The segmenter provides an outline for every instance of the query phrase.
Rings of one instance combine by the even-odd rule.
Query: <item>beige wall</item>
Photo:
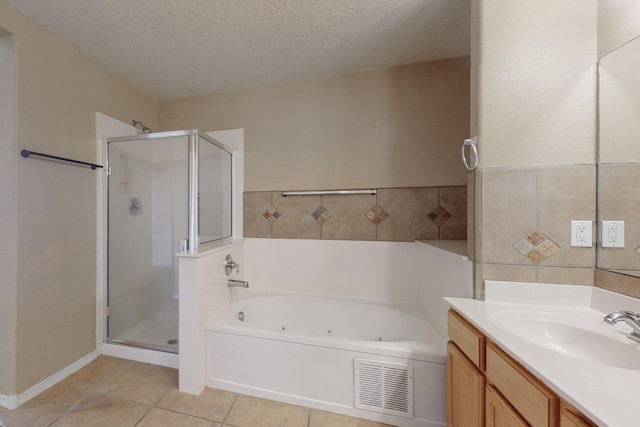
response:
[[[15,364],[16,312],[17,236],[15,224],[16,220],[16,194],[15,187],[16,151],[13,143],[15,136],[15,124],[14,55],[14,38],[10,36],[0,36],[0,243],[0,379],[0,395],[6,390],[10,390],[15,381]]]
[[[469,129],[469,58],[459,58],[274,85],[201,97],[159,102],[159,123],[163,130],[194,128],[211,130],[245,128],[245,191],[300,189],[318,189],[410,187],[453,185],[465,185],[467,172],[460,161],[460,146]]]
[[[475,62],[472,79],[474,83],[472,113],[473,133],[479,136],[480,168],[590,164],[595,163],[595,101],[597,8],[595,0],[565,0],[561,2],[554,0],[531,1],[519,0],[473,0],[472,5],[474,21],[472,25],[472,57]]]
[[[598,57],[604,56],[640,34],[640,3],[636,0],[598,0]]]
[[[59,38],[44,30],[4,4],[0,3],[0,27],[13,35],[15,41],[17,121],[15,146],[9,141],[1,142],[15,147],[16,171],[13,177],[17,198],[15,226],[18,238],[17,250],[16,283],[0,286],[0,298],[15,292],[17,326],[14,336],[0,335],[0,348],[13,347],[16,357],[15,363],[0,350],[0,394],[9,395],[20,393],[56,372],[95,350],[96,256],[96,174],[104,172],[35,159],[23,159],[18,156],[22,148],[88,161],[96,161],[95,112],[99,111],[126,122],[134,118],[156,127],[157,101],[135,90],[125,82],[83,55]]]
[[[570,220],[575,219],[595,221],[596,97],[597,0],[536,1],[518,0],[472,0],[472,88],[471,123],[479,138],[480,166],[470,183],[474,190],[474,221],[473,225],[476,295],[481,297],[483,279],[562,283],[592,284],[595,264],[595,248],[574,248],[570,246]]]

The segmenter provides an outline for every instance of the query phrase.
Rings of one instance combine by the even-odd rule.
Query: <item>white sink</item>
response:
[[[626,325],[607,325],[600,319],[589,319],[552,312],[532,310],[505,310],[492,314],[491,319],[496,325],[517,335],[535,344],[568,356],[605,365],[629,369],[640,370],[640,344],[628,338],[630,330]]]

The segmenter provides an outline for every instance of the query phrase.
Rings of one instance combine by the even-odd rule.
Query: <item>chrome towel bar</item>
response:
[[[363,190],[318,190],[296,191],[283,191],[282,196],[292,196],[315,195],[347,195],[362,194],[377,195],[377,189],[365,189]]]

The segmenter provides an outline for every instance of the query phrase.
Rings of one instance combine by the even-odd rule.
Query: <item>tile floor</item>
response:
[[[64,427],[73,426],[84,427],[93,426],[124,427],[128,426],[149,427],[179,426],[183,427],[256,427],[298,427],[379,427],[383,424],[326,412],[208,388],[199,397],[177,391],[178,379],[178,370],[105,356],[100,356],[94,361],[54,386],[14,410],[8,410],[0,407],[0,418],[6,427]]]

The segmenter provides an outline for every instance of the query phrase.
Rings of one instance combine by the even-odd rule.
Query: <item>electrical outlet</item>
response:
[[[592,221],[581,221],[571,220],[571,246],[576,247],[592,247]]]
[[[615,248],[624,248],[625,244],[625,225],[624,221],[602,221],[602,247]]]

